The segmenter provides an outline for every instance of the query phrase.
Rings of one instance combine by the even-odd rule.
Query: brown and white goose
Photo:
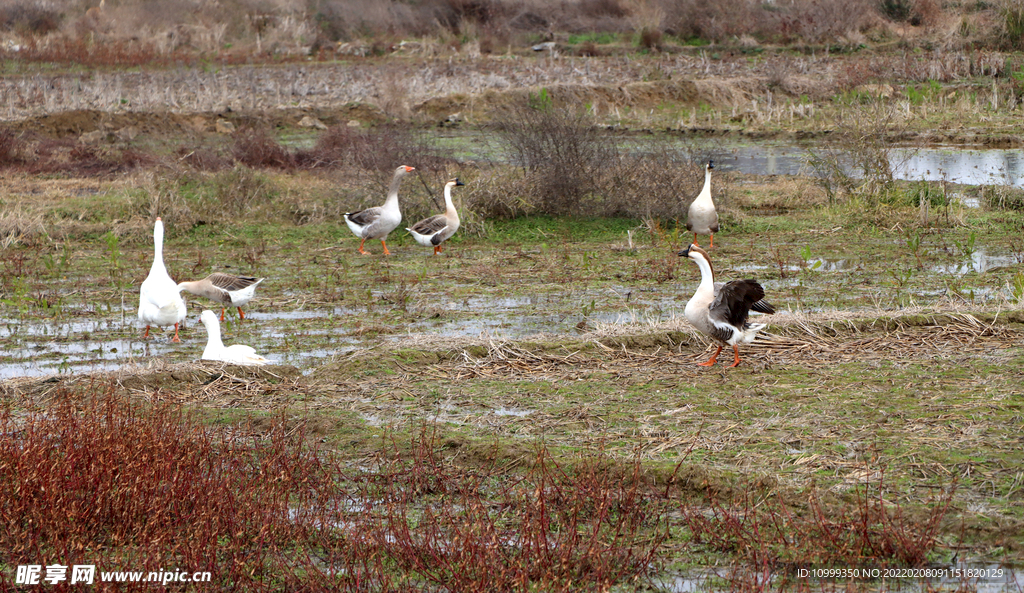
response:
[[[706,166],[705,180],[703,189],[690,205],[688,212],[687,229],[695,234],[693,244],[699,246],[697,239],[697,234],[705,234],[710,235],[710,247],[713,247],[713,236],[719,229],[718,215],[711,194],[711,172],[714,168],[713,160],[709,160]]]
[[[241,276],[218,272],[214,272],[202,280],[194,281],[187,281],[178,283],[178,290],[186,290],[193,294],[204,297],[222,304],[222,310],[220,316],[220,321],[224,320],[225,307],[230,306],[237,307],[240,319],[246,319],[241,307],[245,305],[253,298],[256,288],[265,278],[260,278]]]
[[[684,314],[689,323],[719,343],[718,348],[712,357],[700,366],[712,366],[725,345],[733,346],[735,359],[730,368],[740,365],[738,343],[751,343],[765,324],[748,322],[748,315],[751,310],[768,314],[775,313],[774,307],[762,299],[765,295],[763,287],[754,279],[735,280],[725,283],[715,283],[713,269],[708,253],[694,243],[677,254],[695,260],[701,272],[701,280],[694,294],[685,307]]]
[[[448,181],[444,188],[444,194],[446,209],[444,214],[436,215],[422,220],[407,229],[418,243],[426,247],[434,246],[434,255],[442,252],[441,244],[453,235],[458,229],[460,225],[459,216],[452,202],[451,191],[452,187],[466,185],[457,178]]]
[[[359,250],[363,254],[369,254],[364,249],[364,244],[367,239],[379,239],[382,243],[384,255],[390,255],[385,241],[389,233],[399,226],[402,218],[398,200],[398,191],[401,180],[405,175],[415,170],[414,167],[402,165],[397,168],[392,179],[386,201],[382,206],[369,208],[353,213],[345,213],[344,217],[347,224],[354,234],[362,239]]]

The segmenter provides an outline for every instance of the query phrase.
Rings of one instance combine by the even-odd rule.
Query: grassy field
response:
[[[210,219],[199,210],[175,220],[177,197],[168,201],[167,265],[174,278],[200,277],[214,269],[267,276],[244,321],[229,313],[225,341],[246,343],[284,364],[254,371],[196,362],[206,340],[197,313],[209,304],[194,299],[180,346],[160,333],[144,341],[134,316],[135,298],[152,256],[150,222],[129,213],[154,199],[144,183],[85,183],[78,193],[61,180],[10,179],[21,193],[6,198],[26,230],[3,254],[5,366],[34,358],[58,376],[5,380],[7,439],[73,400],[83,410],[127,397],[145,419],[171,405],[190,409],[184,432],[251,438],[259,459],[261,443],[317,459],[316,497],[293,475],[273,505],[312,507],[300,536],[282,523],[280,550],[254,561],[266,575],[253,581],[270,587],[315,573],[326,583],[357,585],[316,567],[359,564],[381,587],[451,582],[463,562],[494,562],[510,580],[482,574],[466,579],[465,589],[531,582],[559,589],[579,578],[595,587],[724,563],[738,567],[718,587],[753,588],[758,570],[790,580],[798,566],[940,566],[954,558],[1014,562],[1020,559],[1022,343],[1020,213],[985,200],[978,209],[950,203],[923,222],[919,207],[830,205],[812,181],[720,175],[717,188],[729,199],[712,254],[719,277],[757,277],[778,310],[762,339],[743,350],[744,364],[736,369],[697,367],[710,353],[709,341],[691,330],[680,314],[699,277],[695,267],[675,254],[693,238],[672,223],[616,218],[523,217],[471,226],[435,258],[398,232],[389,243],[394,256],[356,254],[357,241],[323,203],[323,220],[306,224]],[[515,552],[501,558],[454,558],[441,552],[452,541],[506,540],[517,530],[550,542],[575,530],[590,544],[564,544],[576,566],[590,553],[616,561],[578,574],[561,573],[553,556]],[[373,535],[375,548],[388,561],[378,567],[338,543],[322,525],[341,523]],[[531,511],[506,515],[499,508],[525,508],[531,488],[540,504],[567,504],[555,524],[515,525]],[[261,173],[276,197],[304,185],[315,202],[325,180],[303,174]],[[589,496],[627,498],[640,506],[595,516],[595,499],[565,501],[558,493],[566,489]],[[66,552],[47,527],[14,560]],[[389,476],[396,485],[416,476],[434,485],[382,493],[359,480]],[[211,546],[201,560],[219,567],[241,549]],[[358,520],[363,499],[402,500]],[[115,565],[133,557],[116,544],[96,560]],[[191,191],[201,196],[236,171],[211,176]],[[474,495],[448,508],[443,492],[466,492],[468,479]],[[297,568],[283,569],[290,550],[311,550]],[[154,545],[153,558],[200,561]],[[74,534],[75,542],[110,542],[102,532]],[[489,507],[483,516],[458,510]]]
[[[496,1],[360,4],[334,2],[263,9],[226,2],[183,11],[140,11],[132,2],[0,11],[0,393],[0,589],[13,589],[18,565],[95,564],[99,570],[211,571],[212,584],[161,583],[160,590],[489,591],[889,590],[891,579],[800,578],[800,570],[843,568],[932,570],[919,586],[933,590],[1021,589],[1010,571],[1024,560],[1024,421],[1024,193],[1014,187],[894,180],[897,149],[928,145],[1018,148],[1022,66],[1014,3],[959,5],[829,2],[776,4],[601,1],[546,3]],[[755,277],[777,310],[738,368],[697,366],[714,348],[681,317],[700,273],[676,253],[692,241],[683,218],[708,162],[735,141],[796,143],[807,150],[807,177],[716,172],[713,187],[723,226],[710,252],[719,279]],[[226,343],[247,343],[276,363],[258,370],[198,361],[207,340],[198,313],[214,304],[192,297],[178,345],[165,327],[144,340],[136,315],[137,293],[153,258],[152,228],[157,215],[166,223],[165,262],[178,282],[221,271],[265,277],[243,320],[232,309],[222,326]],[[437,257],[398,230],[364,257],[341,215],[379,203],[398,163],[418,168],[401,186],[404,224],[438,212],[443,182],[456,175],[467,184],[454,192],[464,225]]]

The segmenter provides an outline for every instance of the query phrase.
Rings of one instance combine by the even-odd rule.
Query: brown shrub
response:
[[[24,3],[13,3],[10,5],[0,7],[0,31],[9,31],[23,34],[44,35],[57,31],[60,27],[63,16],[53,8],[28,5]]]
[[[231,159],[225,157],[214,150],[202,147],[191,149],[181,147],[176,151],[180,161],[195,169],[203,171],[219,171],[231,167],[232,163]]]
[[[572,466],[560,466],[542,446],[526,471],[513,473],[495,463],[480,470],[465,469],[443,456],[444,448],[425,430],[408,442],[383,442],[370,470],[349,472],[344,463],[305,438],[306,420],[271,419],[268,429],[258,432],[251,425],[218,432],[176,406],[132,401],[118,395],[114,386],[91,384],[76,392],[64,386],[53,390],[49,405],[24,413],[0,412],[0,545],[9,564],[94,564],[98,570],[162,571],[179,567],[210,573],[209,590],[282,591],[367,591],[401,591],[443,588],[458,591],[544,590],[556,592],[600,589],[642,577],[667,535],[659,503],[644,489],[638,461],[629,475],[600,455],[575,459]],[[153,583],[124,584],[123,590],[153,590]]]
[[[866,0],[800,0],[786,4],[751,3],[744,0],[729,0],[708,4],[692,0],[663,0],[661,6],[665,13],[665,31],[685,38],[697,37],[717,42],[726,42],[733,38],[748,35],[757,39],[790,42],[800,39],[810,42],[828,42],[861,28],[872,15]]]
[[[682,217],[703,181],[704,166],[715,150],[705,142],[671,145],[663,140],[651,140],[625,150],[614,136],[610,136],[595,126],[587,114],[537,103],[510,111],[496,127],[509,160],[523,170],[522,176],[502,175],[500,180],[475,192],[474,208],[491,216],[513,216],[530,213],[583,216],[622,216],[647,219],[654,218],[676,219]]]
[[[569,108],[553,107],[545,91],[538,95],[532,97],[529,103],[511,107],[495,126],[509,160],[522,168],[533,181],[538,200],[537,207],[543,212],[553,214],[596,215],[590,199],[597,188],[596,182],[600,169],[616,155],[615,144],[604,142],[589,113]]]
[[[12,130],[5,128],[0,128],[0,166],[8,166],[23,163],[23,157],[22,153],[25,147],[25,144],[22,138]]]
[[[935,0],[916,0],[914,4],[914,15],[912,19],[912,24],[923,26],[927,28],[933,28],[941,24],[944,18],[944,13],[940,4]],[[913,22],[916,18],[916,23]]]
[[[268,167],[284,169],[293,169],[296,165],[296,157],[277,142],[264,130],[257,128],[241,128],[233,134],[233,144],[232,153],[236,161],[250,167]]]
[[[330,128],[322,133],[313,149],[299,152],[295,158],[306,168],[333,168],[352,166],[371,171],[386,171],[389,176],[398,165],[405,164],[432,171],[442,170],[453,162],[449,152],[441,149],[425,134],[406,126],[394,125],[384,125],[365,130],[339,125]]]
[[[648,49],[659,49],[663,36],[662,30],[645,28],[641,30],[639,37],[639,46]]]

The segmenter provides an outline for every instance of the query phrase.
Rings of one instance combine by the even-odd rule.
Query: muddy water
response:
[[[675,285],[642,289],[621,285],[598,289],[576,289],[529,296],[479,296],[452,298],[445,294],[418,294],[411,300],[428,305],[439,313],[401,324],[399,331],[379,323],[381,332],[353,332],[349,324],[364,312],[350,307],[305,308],[283,311],[260,308],[255,300],[243,323],[232,317],[222,324],[225,344],[244,343],[276,362],[308,370],[334,356],[383,342],[399,345],[417,337],[514,339],[541,333],[573,334],[600,324],[655,323],[670,320],[686,303]],[[206,344],[206,333],[197,319],[198,309],[193,308],[180,328],[181,343],[171,343],[172,328],[154,328],[149,338],[144,340],[134,307],[104,313],[79,311],[75,314],[89,321],[25,320],[14,317],[0,319],[0,342],[12,345],[0,355],[0,379],[16,377],[113,370],[131,364],[145,365],[154,356],[172,362],[198,361]]]

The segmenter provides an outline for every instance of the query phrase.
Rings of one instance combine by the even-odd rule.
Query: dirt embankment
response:
[[[130,137],[137,133],[166,135],[230,131],[244,125],[293,127],[308,117],[328,126],[355,120],[367,126],[391,119],[429,125],[463,121],[470,125],[487,123],[510,104],[523,102],[544,88],[554,105],[586,106],[602,120],[623,120],[633,124],[708,134],[737,134],[757,138],[787,136],[799,138],[829,133],[804,111],[829,104],[834,96],[846,90],[892,98],[900,86],[927,80],[937,71],[950,81],[943,94],[970,96],[972,69],[949,64],[940,56],[901,61],[902,71],[894,73],[890,57],[873,55],[825,55],[816,57],[761,54],[756,61],[738,52],[714,59],[686,54],[650,56],[643,59],[511,56],[455,60],[403,58],[297,65],[256,65],[232,68],[10,76],[0,79],[0,120],[10,127],[60,137],[102,132]],[[907,133],[896,141],[1020,146],[1015,129],[989,129],[957,129]],[[892,80],[853,87],[849,72],[868,72],[867,80]],[[801,115],[780,125],[783,104],[799,107]],[[692,118],[699,108],[718,111],[713,124],[707,117]]]

